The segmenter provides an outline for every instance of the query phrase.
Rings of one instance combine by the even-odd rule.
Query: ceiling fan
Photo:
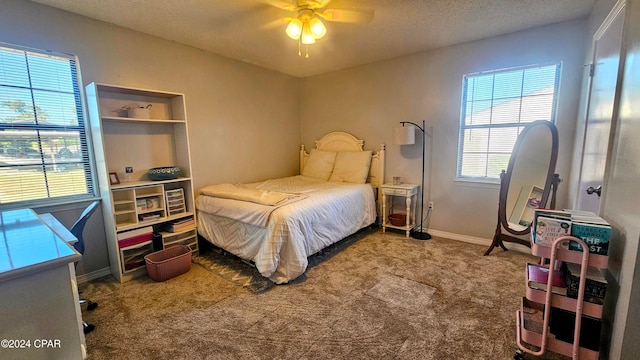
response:
[[[289,2],[279,1],[268,1],[269,4],[288,11],[296,13],[295,15],[285,19],[288,24],[285,30],[286,34],[294,40],[298,41],[299,47],[298,55],[302,57],[301,46],[315,43],[319,39],[326,35],[327,30],[322,20],[330,22],[355,23],[363,23],[371,21],[375,12],[370,9],[348,9],[326,8],[332,0],[293,0]],[[307,46],[305,58],[309,57]]]

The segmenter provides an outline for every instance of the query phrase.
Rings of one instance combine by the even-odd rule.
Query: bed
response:
[[[377,195],[384,178],[384,165],[385,145],[381,144],[377,151],[363,150],[364,141],[344,132],[331,132],[315,142],[315,148],[307,152],[303,144],[300,149],[300,175],[269,180],[247,184],[218,184],[206,186],[199,190],[196,200],[198,231],[202,238],[228,252],[253,263],[263,276],[278,284],[286,283],[302,275],[306,270],[308,263],[307,258],[325,248],[374,223],[377,215]]]

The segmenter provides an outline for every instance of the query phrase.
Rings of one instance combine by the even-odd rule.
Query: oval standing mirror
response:
[[[491,245],[484,255],[488,255],[497,245],[506,250],[503,242],[514,242],[527,246],[531,246],[529,241],[512,235],[527,235],[530,231],[534,216],[534,209],[541,207],[546,207],[550,193],[553,193],[550,208],[555,208],[555,193],[559,180],[558,175],[554,174],[557,159],[558,147],[558,138],[557,129],[554,124],[548,121],[535,121],[526,126],[519,135],[510,158],[507,170],[502,172],[499,199],[498,220],[495,234]]]

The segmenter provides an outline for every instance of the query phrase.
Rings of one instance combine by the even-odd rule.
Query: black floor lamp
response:
[[[421,126],[412,122],[401,121],[402,127],[395,128],[394,139],[396,144],[403,145],[410,145],[415,144],[415,132],[413,128],[415,125],[422,133],[422,165],[420,195],[421,206],[420,213],[420,227],[417,231],[412,229],[411,235],[414,239],[425,240],[431,239],[431,236],[428,232],[424,231],[423,225],[424,195],[424,183],[425,161],[425,146],[426,136],[425,132],[426,128],[424,119]],[[406,126],[405,124],[410,124],[414,126]]]

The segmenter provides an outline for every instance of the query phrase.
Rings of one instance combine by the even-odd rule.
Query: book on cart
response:
[[[602,305],[606,295],[607,285],[607,281],[602,271],[594,267],[587,267],[584,294],[584,301]],[[580,264],[565,263],[563,270],[565,281],[567,285],[567,296],[573,298],[577,298],[581,271]]]
[[[565,220],[569,220],[570,221],[572,217],[572,213],[565,210],[556,210],[546,209],[538,208],[540,209],[535,209],[534,214],[534,219],[536,219],[541,216],[543,217],[550,218]]]
[[[539,245],[550,246],[557,238],[570,235],[571,231],[572,222],[570,218],[559,218],[540,215],[536,215],[534,230],[534,242]]]
[[[589,246],[589,252],[593,254],[608,256],[608,251],[611,234],[611,226],[605,219],[592,212],[579,210],[565,209],[564,212],[570,213],[572,222],[571,235],[581,239]],[[574,241],[570,241],[568,248],[575,251],[582,251],[581,245]]]
[[[549,326],[549,332],[555,336],[555,339],[569,343],[574,343],[574,333],[575,329],[576,313],[551,306]],[[600,351],[600,338],[602,326],[602,322],[600,319],[582,315],[581,321],[579,346],[595,351]]]
[[[549,268],[538,264],[527,263],[527,282],[529,287],[533,289],[547,291],[547,287],[549,272]],[[552,278],[552,293],[565,296],[567,295],[567,285],[564,277],[561,271],[553,271]]]
[[[601,255],[608,255],[609,243],[611,235],[611,226],[602,219],[602,222],[597,219],[586,219],[578,218],[572,222],[571,235],[581,239],[587,244],[590,253]],[[581,245],[574,241],[569,242],[569,249],[581,251],[582,249]]]

